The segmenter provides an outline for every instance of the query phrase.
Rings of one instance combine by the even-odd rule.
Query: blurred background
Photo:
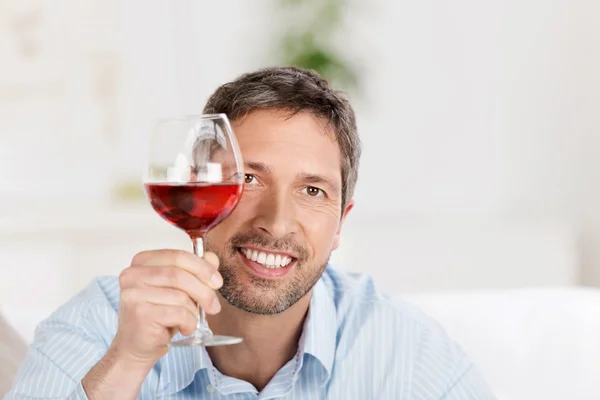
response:
[[[466,346],[495,388],[512,395],[504,398],[597,398],[599,314],[600,273],[600,24],[600,2],[593,0],[473,0],[437,1],[285,0],[175,1],[153,0],[0,0],[0,309],[28,342],[37,323],[100,274],[118,274],[138,251],[153,248],[191,248],[188,238],[154,214],[140,190],[149,129],[159,117],[200,113],[208,96],[220,85],[245,72],[264,66],[293,64],[318,70],[338,88],[348,91],[356,110],[364,149],[354,209],[344,229],[342,243],[332,259],[341,269],[370,273],[385,292],[411,297],[437,318]]]
[[[597,22],[600,5],[597,1],[542,0],[366,1],[233,0],[225,2],[179,1],[0,0],[0,308],[29,310],[37,316],[45,315],[85,286],[97,274],[118,274],[136,252],[147,248],[190,247],[187,237],[154,214],[141,193],[141,177],[149,129],[157,119],[172,115],[200,113],[208,96],[221,84],[257,67],[290,64],[316,69],[351,96],[356,109],[364,150],[354,212],[348,222],[341,247],[332,259],[342,268],[371,273],[384,289],[395,293],[516,288],[536,286],[600,286],[600,80],[600,28]],[[24,318],[23,329],[29,336],[37,320]]]

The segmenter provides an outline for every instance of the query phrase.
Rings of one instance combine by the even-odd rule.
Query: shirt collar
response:
[[[325,284],[321,278],[313,288],[311,301],[299,343],[298,349],[301,361],[306,353],[319,361],[324,370],[322,383],[328,381],[331,374],[335,355],[337,331],[337,316],[334,302]],[[204,347],[171,347],[168,352],[160,361],[159,366],[160,384],[163,394],[170,395],[181,391],[192,383],[197,372],[204,369],[213,369],[213,364]],[[183,337],[179,333],[172,339],[177,340]]]

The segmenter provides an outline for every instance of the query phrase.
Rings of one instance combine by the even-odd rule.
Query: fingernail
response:
[[[210,285],[213,289],[217,289],[221,287],[223,283],[222,279],[219,273],[215,273],[211,276],[210,281]]]
[[[212,305],[211,309],[213,313],[217,313],[221,310],[221,306],[219,301],[218,298],[215,298],[212,304]]]

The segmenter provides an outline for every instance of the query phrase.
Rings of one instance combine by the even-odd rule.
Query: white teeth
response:
[[[274,266],[275,262],[275,256],[272,254],[268,254],[267,258],[266,259],[266,265],[270,266]]]
[[[267,257],[266,253],[264,252],[259,252],[257,260],[256,260],[258,263],[265,264]]]
[[[272,269],[286,266],[293,260],[289,257],[278,254],[267,253],[249,249],[241,248],[242,253],[249,259],[256,262],[262,264],[265,268]]]

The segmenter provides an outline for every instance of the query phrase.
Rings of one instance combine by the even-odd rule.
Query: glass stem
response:
[[[198,305],[199,312],[199,316],[196,329],[193,336],[213,335],[213,334],[208,325],[205,314],[204,310]],[[204,252],[203,241],[202,237],[192,237],[193,249],[194,254],[201,258],[203,257]]]

